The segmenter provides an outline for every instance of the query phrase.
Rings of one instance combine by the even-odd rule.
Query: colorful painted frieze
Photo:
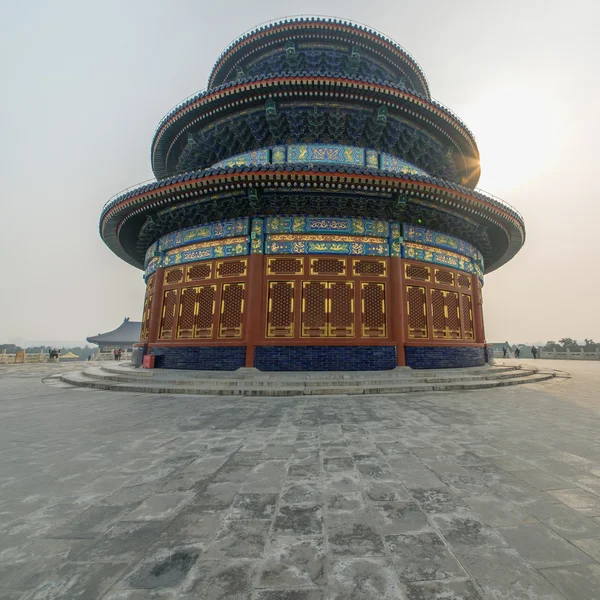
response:
[[[251,254],[264,254],[264,218],[252,218],[251,239]]]
[[[402,256],[403,258],[443,265],[465,271],[469,273],[474,273],[474,267],[472,262],[468,257],[448,251],[424,245],[405,241],[403,247]]]
[[[223,258],[247,255],[250,249],[250,236],[240,236],[217,240],[210,240],[186,245],[181,247],[177,247],[163,252],[161,256],[152,258],[146,267],[144,275],[145,281],[154,272],[159,268],[169,267],[174,265],[216,258]]]
[[[155,272],[159,267],[161,261],[159,257],[157,257],[150,260],[150,261],[146,266],[144,274],[144,281],[147,281],[151,274]]]
[[[401,233],[401,224],[393,221],[390,225],[390,257],[401,257],[402,240]]]
[[[481,254],[470,244],[457,238],[435,231],[417,226],[404,224],[404,229],[403,236],[406,241],[424,244],[435,247],[448,249],[468,257],[475,260],[479,259],[482,260]]]
[[[271,159],[273,164],[285,164],[287,161],[287,146],[276,146],[271,149]]]
[[[269,164],[270,162],[270,149],[266,148],[263,148],[235,155],[212,165],[211,168],[230,168],[238,166],[247,166]]]
[[[380,160],[379,169],[395,173],[401,173],[426,176],[426,172],[399,158],[386,153],[380,153]]]
[[[379,169],[379,153],[375,150],[365,150],[365,166],[372,168]]]
[[[148,248],[145,254],[145,259],[144,264],[145,268],[147,267],[150,261],[155,255],[158,249],[158,242],[155,242]]]
[[[387,241],[380,238],[356,236],[357,237],[341,236],[279,235],[267,235],[265,245],[267,254],[330,254],[372,256],[388,256],[389,250]]]
[[[220,239],[244,235],[249,235],[249,218],[240,218],[204,224],[200,226],[186,229],[163,236],[158,243],[158,250],[163,251],[200,241]]]
[[[266,234],[305,233],[341,234],[356,235],[363,235],[387,238],[389,234],[389,223],[384,220],[378,220],[359,218],[332,218],[300,216],[296,217],[270,217],[266,219]]]
[[[357,166],[364,166],[364,149],[359,147],[339,145],[317,144],[294,144],[287,146],[287,163],[308,163],[321,164],[326,163],[345,164]]]

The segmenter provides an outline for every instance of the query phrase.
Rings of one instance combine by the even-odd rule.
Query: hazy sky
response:
[[[302,13],[332,15],[365,23],[395,39],[413,55],[425,71],[433,97],[448,106],[464,120],[477,137],[482,163],[480,187],[508,201],[524,215],[528,232],[525,248],[509,263],[486,278],[484,293],[487,340],[534,341],[566,337],[600,339],[600,200],[598,192],[600,121],[600,44],[597,29],[600,13],[598,0],[469,0],[353,1],[326,0],[294,2],[105,0],[101,2],[74,1],[0,2],[0,172],[3,184],[0,200],[0,343],[16,340],[77,340],[115,328],[127,316],[140,321],[144,289],[141,273],[109,252],[97,233],[101,206],[117,191],[152,177],[149,157],[151,137],[161,117],[183,98],[204,88],[215,59],[233,38],[265,20]]]

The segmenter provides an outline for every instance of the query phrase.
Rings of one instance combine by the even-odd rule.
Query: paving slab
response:
[[[496,529],[508,543],[513,547],[528,561],[535,567],[542,569],[555,566],[579,564],[592,562],[589,557],[556,533],[541,523],[498,528]]]
[[[600,554],[600,386],[593,364],[572,365],[576,376],[536,385],[446,392],[373,395],[344,395],[344,377],[324,382],[333,395],[233,396],[220,389],[219,396],[114,392],[46,385],[41,380],[43,368],[35,372],[0,370],[0,599],[83,598],[110,600],[191,600],[195,598],[259,600],[471,599],[554,600],[594,598]],[[437,372],[438,381],[455,375]],[[306,373],[295,379],[305,387]]]
[[[597,598],[600,587],[600,565],[596,564],[580,565],[568,567],[552,568],[544,569],[541,573],[569,600],[583,600]]]

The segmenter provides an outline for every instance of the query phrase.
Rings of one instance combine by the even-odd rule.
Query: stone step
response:
[[[521,369],[521,365],[492,366],[451,369],[416,370],[401,367],[397,369],[382,371],[304,372],[285,371],[277,372],[265,372],[256,370],[220,371],[202,371],[166,369],[147,369],[135,368],[126,363],[118,366],[99,366],[101,370],[114,375],[134,375],[145,380],[149,378],[173,381],[199,379],[203,380],[212,379],[223,379],[225,375],[229,380],[245,379],[249,378],[266,380],[275,378],[279,380],[283,378],[295,381],[326,382],[330,384],[335,381],[358,381],[374,378],[380,379],[404,377],[444,377],[453,378],[468,375],[494,374],[512,372]]]
[[[445,391],[473,390],[544,381],[555,376],[553,372],[540,373],[532,370],[523,370],[520,377],[487,378],[475,377],[458,381],[430,382],[415,380],[399,380],[393,383],[383,382],[369,382],[358,385],[341,386],[335,385],[308,386],[301,382],[294,386],[288,383],[277,385],[274,380],[272,386],[256,386],[250,381],[237,381],[235,386],[217,386],[214,382],[185,380],[177,382],[147,381],[135,381],[125,382],[94,376],[92,368],[85,371],[65,373],[60,376],[61,381],[75,386],[106,390],[159,394],[221,395],[266,396],[272,397],[283,396],[320,395],[369,395]]]
[[[405,383],[452,383],[476,380],[517,378],[536,373],[537,369],[514,369],[510,371],[492,372],[486,369],[475,374],[449,375],[442,377],[429,377],[427,372],[418,372],[408,373],[403,371],[394,376],[382,377],[370,372],[370,377],[352,378],[335,380],[321,379],[295,379],[282,375],[249,375],[243,378],[231,378],[221,372],[221,378],[202,379],[194,377],[171,378],[168,371],[161,371],[161,377],[148,380],[134,372],[128,373],[113,374],[97,368],[90,368],[83,371],[83,376],[112,381],[131,383],[147,383],[164,386],[183,385],[196,387],[223,388],[232,389],[240,386],[250,388],[266,388],[277,387],[282,389],[303,386],[307,388],[340,387],[348,388],[369,385],[373,385]]]

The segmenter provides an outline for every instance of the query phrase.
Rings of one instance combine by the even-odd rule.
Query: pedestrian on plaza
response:
[[[118,349],[117,352],[117,358],[118,356],[117,360],[120,361],[121,359],[122,350],[120,349]]]
[[[515,349],[515,356],[518,360],[520,357],[520,352],[521,352],[519,347],[517,346]]]
[[[531,351],[534,359],[537,359],[537,353],[538,351],[536,347],[534,346],[532,346]]]
[[[503,346],[503,358],[506,358],[507,356],[507,350],[506,346]]]
[[[118,359],[118,351],[116,348],[114,351],[114,360],[117,361]]]

